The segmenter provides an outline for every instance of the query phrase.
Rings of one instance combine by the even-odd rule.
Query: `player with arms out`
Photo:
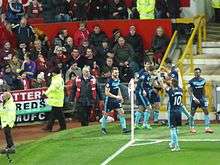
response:
[[[215,132],[210,128],[210,122],[208,108],[208,101],[206,97],[205,88],[206,81],[205,79],[201,77],[201,70],[200,68],[196,68],[195,67],[194,72],[195,77],[190,80],[188,84],[189,86],[188,90],[191,97],[191,114],[193,118],[197,109],[198,108],[202,108],[203,111],[205,115],[204,117],[205,127],[205,133],[211,133]],[[192,121],[192,125],[190,131],[192,133],[196,133],[195,124],[193,119]]]
[[[122,128],[122,133],[126,133],[130,132],[126,127],[126,120],[124,115],[124,111],[121,104],[123,103],[123,98],[120,89],[119,71],[117,67],[113,67],[112,70],[112,76],[110,80],[107,83],[105,87],[105,106],[102,119],[101,120],[101,131],[103,134],[107,134],[106,128],[108,116],[115,110],[118,114],[119,121]]]

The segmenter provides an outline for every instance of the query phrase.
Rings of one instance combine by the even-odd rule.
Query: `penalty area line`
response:
[[[156,141],[155,141],[143,143],[132,144],[131,146],[133,147],[138,146],[148,145],[162,143],[163,141],[162,140],[158,140]]]
[[[120,148],[113,154],[109,157],[103,162],[102,161],[101,165],[106,165],[120,154],[126,149],[132,145],[132,144],[136,141],[132,140],[130,141],[126,144]]]
[[[210,139],[206,138],[208,139],[179,139],[179,141],[184,142],[220,142],[220,139]],[[171,140],[169,139],[137,139],[134,141],[140,142],[144,142],[148,141],[148,143],[160,141],[163,142],[168,142]]]

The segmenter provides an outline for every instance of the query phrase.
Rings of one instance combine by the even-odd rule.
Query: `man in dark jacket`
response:
[[[35,37],[32,26],[28,25],[27,23],[27,19],[24,17],[23,16],[20,22],[20,24],[19,24],[12,28],[14,29],[11,29],[15,32],[17,43],[26,43],[24,44],[29,45],[33,44],[33,43],[35,39]]]
[[[110,3],[109,8],[109,18],[112,19],[126,19],[128,15],[126,6],[124,2],[120,0],[114,0]]]
[[[72,93],[72,98],[75,100],[76,104],[76,108],[78,112],[79,117],[81,124],[81,126],[88,126],[89,124],[89,117],[91,109],[94,108],[94,107],[97,102],[97,100],[103,100],[103,97],[99,86],[95,77],[91,75],[90,74],[90,67],[86,66],[82,69],[82,76],[76,78],[73,84]]]
[[[168,18],[179,18],[180,16],[180,0],[168,0],[166,1],[167,3],[167,11],[168,9],[167,14]]]
[[[66,0],[52,0],[53,7],[55,8],[55,21],[58,22],[66,22],[71,20],[71,18],[68,14],[68,8],[67,6],[68,4]]]
[[[107,37],[104,31],[101,31],[101,29],[99,25],[95,25],[93,31],[89,36],[89,43],[92,45],[96,48],[100,46],[101,46],[102,41],[106,38],[107,38]]]

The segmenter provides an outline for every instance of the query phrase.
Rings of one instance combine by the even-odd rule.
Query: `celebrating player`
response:
[[[119,76],[119,71],[117,67],[113,67],[112,70],[112,76],[110,80],[108,82],[105,87],[105,96],[106,94],[105,103],[105,107],[101,121],[101,131],[103,134],[107,134],[106,127],[107,123],[107,119],[110,113],[115,110],[118,114],[118,116],[122,130],[123,133],[127,133],[130,132],[126,127],[126,120],[124,115],[124,111],[122,108],[123,98],[119,87],[120,83]]]
[[[151,66],[150,63],[146,62],[144,65],[144,69],[143,69],[139,72],[139,76],[136,89],[135,91],[137,103],[138,107],[139,105],[139,110],[136,111],[135,116],[135,127],[140,129],[139,124],[142,114],[143,111],[144,113],[144,119],[142,128],[152,129],[149,123],[151,107],[149,100],[149,92],[152,88],[151,83],[151,77],[150,72],[153,70],[150,70]]]
[[[213,131],[210,127],[210,122],[208,108],[208,103],[207,99],[205,95],[205,86],[206,82],[204,78],[201,77],[201,70],[200,68],[196,68],[195,67],[194,72],[195,77],[190,80],[188,84],[189,84],[189,93],[191,97],[191,114],[193,118],[198,107],[202,108],[205,115],[204,119],[205,123],[205,133],[213,133]],[[192,133],[196,133],[195,124],[194,125],[194,120],[192,120],[192,125],[190,131]]]

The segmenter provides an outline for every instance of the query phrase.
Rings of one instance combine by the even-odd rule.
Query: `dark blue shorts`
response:
[[[196,104],[194,100],[191,98],[191,110],[195,110],[194,111],[198,108],[207,109],[208,107],[208,101],[205,97],[201,97],[203,98],[198,99],[200,103],[201,104]]]
[[[160,98],[159,94],[158,94],[154,91],[153,90],[150,94],[149,100],[151,104],[157,103],[160,102]]]
[[[181,109],[170,109],[170,113],[169,111],[170,115],[169,114],[170,122],[170,127],[173,128],[179,126],[181,126],[182,119],[181,118]]]
[[[121,106],[121,102],[115,99],[106,99],[105,102],[105,109],[104,107],[105,112],[111,112],[113,110],[119,109],[123,106]]]
[[[139,92],[135,92],[136,96],[137,105],[140,106],[144,106],[142,107],[147,108],[150,104],[148,97],[144,96],[143,95],[140,91]]]

